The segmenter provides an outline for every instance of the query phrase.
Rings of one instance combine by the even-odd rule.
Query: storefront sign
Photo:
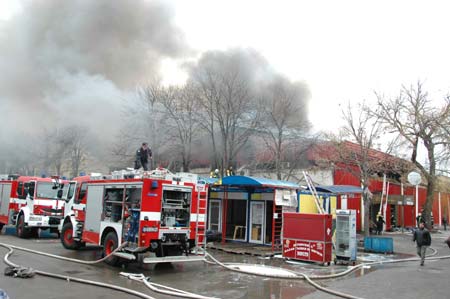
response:
[[[288,240],[284,240],[283,249],[283,256],[287,258],[294,258],[302,260],[320,261],[324,261],[325,250],[325,246],[323,242],[313,241],[309,241],[286,239]]]
[[[275,192],[275,204],[281,206],[297,207],[298,203],[297,198],[297,194],[295,190],[285,189],[276,189]]]
[[[403,201],[404,199],[405,201],[405,205],[414,205],[414,202],[411,196],[407,196],[403,197],[402,195],[394,194],[389,194],[388,197],[388,201],[387,203],[391,205],[402,205]],[[380,202],[381,194],[374,194],[372,201],[373,204],[380,204]],[[383,203],[385,203],[386,197],[383,198]]]

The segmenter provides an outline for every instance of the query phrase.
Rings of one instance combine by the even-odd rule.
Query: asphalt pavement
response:
[[[326,287],[332,290],[363,298],[372,298],[376,299],[385,298],[405,299],[416,298],[450,298],[450,286],[449,282],[450,272],[450,249],[444,242],[450,233],[446,231],[432,233],[432,243],[431,247],[437,250],[437,256],[449,256],[449,259],[435,260],[426,260],[424,266],[420,266],[420,261],[387,264],[371,267],[367,274],[351,278],[347,277],[334,280],[321,282],[321,285]],[[397,256],[400,252],[403,257],[416,257],[415,249],[415,243],[412,242],[411,234],[392,233],[388,233],[383,235],[394,239],[394,250]],[[317,291],[301,298],[310,299],[317,299],[336,298],[336,296]],[[433,250],[428,250],[427,254],[433,253]]]
[[[155,298],[174,298],[152,292],[143,285],[119,276],[120,271],[143,273],[155,282],[199,294],[221,298],[263,299],[332,298],[336,297],[317,290],[304,281],[293,281],[285,279],[273,279],[231,272],[215,265],[200,263],[148,266],[142,267],[133,265],[126,268],[114,268],[102,263],[97,265],[81,265],[35,255],[15,250],[10,259],[15,263],[44,271],[109,283],[129,288],[149,295]],[[449,290],[450,259],[435,261],[427,260],[422,268],[418,261],[378,265],[356,271],[350,275],[339,279],[318,281],[324,287],[354,296],[364,298],[450,298],[447,294]],[[71,281],[59,280],[38,275],[29,279],[13,278],[0,274],[0,288],[6,290],[11,299],[46,298],[84,298],[137,298],[137,297],[108,289],[85,285]],[[47,238],[26,240],[6,235],[0,235],[0,242],[79,259],[94,260],[101,258],[99,247],[92,247],[79,251],[71,251],[63,248],[58,239]],[[347,266],[334,266],[326,267],[308,263],[290,263],[280,259],[266,259],[243,255],[235,255],[218,252],[212,253],[222,261],[229,262],[239,262],[280,267],[313,275],[334,273],[346,270]],[[415,256],[415,245],[411,240],[411,234],[384,234],[393,238],[395,255],[366,255],[360,252],[359,256],[364,259],[389,260]],[[438,251],[437,256],[450,255],[450,249],[443,242],[450,232],[432,233],[432,247]],[[0,258],[9,251],[1,246]],[[6,265],[0,266],[2,273]]]

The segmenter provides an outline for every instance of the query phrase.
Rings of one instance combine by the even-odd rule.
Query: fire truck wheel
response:
[[[1,234],[4,224],[3,223],[0,223],[0,232]]]
[[[29,236],[33,238],[39,238],[39,228],[30,228],[29,232]]]
[[[24,215],[22,214],[21,213],[17,221],[16,229],[16,233],[18,237],[23,238],[28,238],[29,234],[29,229],[25,227]]]
[[[107,256],[111,254],[118,246],[118,240],[117,236],[115,232],[108,232],[103,242],[103,256]],[[117,266],[119,263],[119,258],[116,256],[111,256],[105,260],[106,263],[113,266]]]
[[[61,231],[60,238],[63,246],[67,249],[75,250],[80,248],[82,243],[73,239],[73,230],[72,223],[68,222],[63,225],[63,227]]]

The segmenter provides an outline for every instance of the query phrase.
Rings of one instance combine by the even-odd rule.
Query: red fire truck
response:
[[[207,185],[199,182],[197,175],[185,173],[173,174],[163,168],[151,172],[123,171],[113,173],[111,178],[94,179],[89,177],[76,178],[70,185],[66,202],[66,214],[64,220],[61,224],[61,240],[64,247],[70,249],[77,249],[86,243],[102,245],[104,256],[110,255],[121,243],[127,242],[126,246],[106,260],[107,264],[116,265],[126,260],[137,260],[140,254],[144,255],[142,262],[147,263],[202,260],[205,256],[198,254],[197,249],[205,244],[205,229],[207,194]],[[147,256],[149,252],[153,252],[156,257]]]
[[[14,176],[9,179],[0,181],[0,227],[11,224],[16,226],[16,232],[18,237],[25,238],[38,235],[38,229],[49,229],[53,232],[58,232],[58,227],[63,216],[64,201],[62,199],[63,189],[68,187],[65,182],[56,177],[48,178],[44,178],[25,176]]]

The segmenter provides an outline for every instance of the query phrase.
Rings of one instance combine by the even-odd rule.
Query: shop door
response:
[[[209,222],[208,229],[214,231],[220,232],[221,230],[221,201],[217,200],[211,200],[209,204]]]
[[[250,242],[253,243],[258,243],[262,244],[264,240],[263,241],[264,223],[264,215],[265,215],[264,211],[265,203],[263,202],[251,202],[250,217],[251,221],[250,226]]]

